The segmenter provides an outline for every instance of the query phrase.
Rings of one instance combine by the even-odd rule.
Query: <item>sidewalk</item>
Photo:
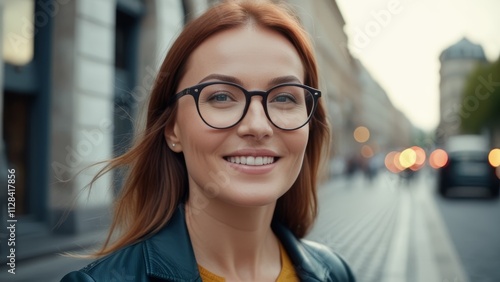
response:
[[[368,282],[441,282],[445,281],[468,282],[463,269],[434,200],[433,189],[433,178],[423,172],[410,181],[402,179],[391,173],[383,173],[371,182],[360,174],[347,178],[338,178],[326,183],[319,189],[320,213],[315,226],[308,237],[332,247],[349,262],[359,281]]]

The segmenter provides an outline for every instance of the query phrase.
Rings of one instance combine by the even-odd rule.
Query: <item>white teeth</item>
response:
[[[263,165],[263,158],[261,157],[256,157],[255,160],[255,165]]]
[[[274,157],[269,157],[263,156],[265,157],[257,156],[259,157],[249,156],[230,156],[232,157],[227,157],[226,160],[232,163],[247,165],[252,166],[256,166],[265,165],[269,164],[274,163]]]
[[[249,165],[255,165],[255,158],[252,156],[250,156],[246,158],[246,164]]]

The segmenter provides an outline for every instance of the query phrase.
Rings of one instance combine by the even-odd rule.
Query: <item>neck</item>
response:
[[[245,280],[264,281],[264,277],[276,278],[281,267],[278,241],[271,229],[271,222],[276,204],[258,207],[241,207],[229,205],[212,200],[209,205],[201,209],[194,208],[188,200],[186,204],[186,220],[197,262],[205,268],[217,275],[223,276],[229,281]]]

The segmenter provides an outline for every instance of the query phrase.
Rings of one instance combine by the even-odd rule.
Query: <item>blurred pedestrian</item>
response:
[[[317,214],[316,186],[320,160],[329,146],[329,128],[318,88],[318,76],[312,46],[293,14],[286,8],[268,1],[226,1],[210,9],[198,18],[187,24],[166,56],[150,97],[145,131],[129,151],[114,160],[100,176],[112,169],[128,167],[128,176],[116,202],[114,218],[109,235],[103,247],[96,254],[101,259],[80,270],[69,273],[61,281],[341,281],[354,281],[353,275],[345,262],[328,247],[302,239],[310,228]]]

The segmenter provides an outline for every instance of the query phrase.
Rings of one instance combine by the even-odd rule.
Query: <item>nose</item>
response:
[[[262,97],[255,97],[255,96],[251,98],[249,106],[245,116],[239,125],[237,131],[239,136],[245,137],[249,136],[256,139],[256,140],[260,140],[266,137],[269,137],[273,135],[273,128],[265,113],[264,108],[262,101]]]

